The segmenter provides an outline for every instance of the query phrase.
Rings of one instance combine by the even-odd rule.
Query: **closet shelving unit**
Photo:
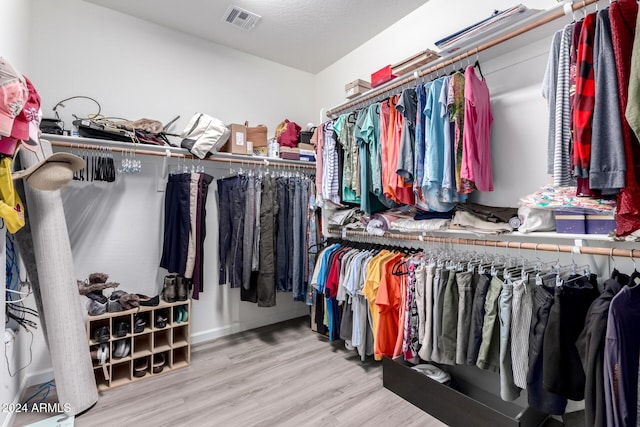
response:
[[[519,403],[502,401],[500,397],[471,381],[462,380],[454,373],[460,390],[455,390],[427,377],[400,362],[385,357],[383,361],[383,386],[449,425],[468,425],[492,427],[501,426],[539,426],[549,416],[530,407],[521,398]],[[326,117],[334,118],[343,112],[366,106],[373,102],[381,100],[428,77],[446,71],[447,67],[476,61],[480,52],[488,51],[483,57],[496,57],[550,35],[559,26],[550,24],[569,13],[582,10],[599,0],[587,0],[564,3],[535,14],[497,32],[492,33],[455,53],[443,56],[408,75],[401,76],[381,86],[326,111]],[[564,235],[553,233],[534,233],[530,235],[512,234],[508,239],[515,237],[526,240],[530,238],[563,239],[575,240],[573,246],[557,244],[490,240],[466,239],[461,237],[471,237],[472,232],[446,231],[439,237],[440,232],[416,235],[387,233],[381,238],[405,241],[423,241],[496,247],[617,256],[639,256],[640,251],[634,249],[579,247],[581,241],[613,241],[608,236],[590,235]],[[330,234],[345,239],[356,236],[377,239],[362,231],[330,228]],[[483,380],[496,381],[495,376],[482,371]],[[453,366],[450,370],[455,371],[462,367]],[[494,238],[502,239],[503,235]]]
[[[187,150],[182,148],[166,145],[162,146],[150,144],[137,144],[132,143],[99,139],[48,134],[43,134],[42,138],[50,141],[52,146],[69,149],[73,152],[75,150],[108,150],[109,152],[130,153],[137,155],[144,155],[183,159],[187,159],[200,160]],[[247,155],[243,155],[226,153],[218,153],[201,160],[232,164],[236,163],[250,165],[258,165],[288,167],[311,169],[315,169],[315,162],[301,161],[273,158],[264,158]]]

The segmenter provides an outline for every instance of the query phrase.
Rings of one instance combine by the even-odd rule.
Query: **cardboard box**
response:
[[[556,213],[556,232],[564,234],[586,234],[586,216],[582,210],[558,210]]]
[[[356,80],[345,85],[345,96],[350,99],[366,92],[371,89],[371,85],[369,82],[359,79]]]
[[[397,76],[393,74],[391,69],[391,65],[387,65],[381,69],[371,74],[371,86],[374,88],[393,79],[397,77]]]
[[[585,223],[586,234],[604,234],[606,235],[614,231],[616,227],[616,223],[614,215],[586,215],[586,225]]]
[[[440,57],[439,54],[431,50],[427,49],[427,50],[420,52],[393,65],[391,65],[391,72],[396,75],[400,76],[401,75],[406,74],[419,68],[429,63],[434,61]]]
[[[246,137],[246,126],[239,124],[232,124],[228,125],[231,131],[229,139],[221,149],[220,151],[229,153],[238,154],[253,154],[253,147],[248,147],[248,145]]]
[[[299,143],[297,147],[298,148],[302,151],[302,150],[306,150],[315,151],[315,147],[311,144],[305,143]]]

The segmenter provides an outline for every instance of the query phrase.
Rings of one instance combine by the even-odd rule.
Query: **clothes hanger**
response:
[[[634,287],[640,284],[640,272],[638,272],[636,265],[635,259],[633,257],[633,249],[631,249],[630,252],[630,257],[633,263],[633,266],[634,270],[630,276],[629,285],[630,287]]]
[[[482,72],[479,60],[478,49],[478,47],[476,47],[476,60],[474,64],[474,67],[478,69],[479,72],[482,79],[483,80],[485,80],[484,76]]]

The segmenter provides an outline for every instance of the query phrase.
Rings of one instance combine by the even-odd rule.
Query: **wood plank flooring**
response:
[[[342,343],[329,343],[327,339],[311,331],[308,326],[309,318],[300,318],[218,339],[212,342],[192,347],[192,366],[101,393],[98,403],[86,413],[76,418],[75,427],[104,426],[296,426],[412,426],[433,427],[445,425],[382,387],[382,365],[373,361],[361,362],[354,352],[345,350]],[[17,416],[14,426],[22,426],[49,417],[54,414],[23,413]],[[56,398],[53,392],[46,401],[55,402]]]

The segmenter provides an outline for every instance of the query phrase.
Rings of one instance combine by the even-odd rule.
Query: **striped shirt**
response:
[[[553,186],[567,186],[571,185],[570,154],[571,134],[570,123],[570,86],[569,82],[570,62],[570,50],[574,24],[569,24],[563,30],[558,61],[558,75],[556,95],[556,100],[555,121],[556,125],[555,132]]]

